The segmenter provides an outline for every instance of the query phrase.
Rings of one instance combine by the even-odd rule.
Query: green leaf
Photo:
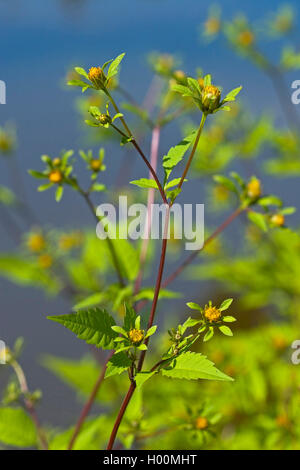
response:
[[[237,189],[234,183],[228,178],[222,175],[214,175],[213,177],[214,181],[228,189],[230,191],[236,193],[238,193]]]
[[[63,186],[58,186],[56,190],[55,198],[58,203],[61,199],[62,198],[64,189]]]
[[[211,325],[208,330],[204,336],[203,341],[204,342],[206,342],[210,340],[214,335],[214,329]]]
[[[85,87],[89,87],[89,85],[85,82],[81,80],[74,79],[69,81],[68,80],[67,85],[72,86]]]
[[[204,81],[204,86],[207,86],[211,85],[211,76],[210,74],[206,74],[208,75],[204,76],[203,83]]]
[[[47,175],[41,172],[35,171],[37,170],[28,170],[28,173],[32,176],[38,179],[43,179],[47,178]]]
[[[125,55],[125,53],[121,53],[117,58],[112,61],[108,69],[107,75],[107,79],[109,79],[114,76],[118,73],[120,64],[123,59]]]
[[[136,318],[137,316],[135,310],[130,306],[126,303],[125,302],[125,307],[124,326],[125,330],[129,331],[135,327]]]
[[[268,229],[266,219],[264,215],[260,213],[252,211],[250,212],[248,212],[248,216],[249,220],[253,222],[256,225],[262,230],[266,233]]]
[[[146,332],[145,338],[147,338],[151,336],[156,332],[157,328],[157,326],[155,325],[148,329],[147,334]]]
[[[173,179],[166,184],[164,188],[165,190],[178,185],[181,180],[181,178],[177,178]],[[184,182],[189,181],[186,179],[184,179]]]
[[[148,380],[154,375],[158,372],[156,371],[151,372],[146,371],[144,372],[140,372],[136,374],[135,379],[136,384],[139,389],[147,380]]]
[[[140,178],[142,179],[130,181],[132,182],[129,183],[137,186],[141,188],[151,188],[158,189],[158,187],[156,181],[152,179]]]
[[[2,407],[0,410],[0,441],[7,445],[24,448],[31,447],[35,447],[37,444],[37,439],[35,427],[31,419],[22,408],[18,408]]]
[[[223,326],[219,326],[219,329],[224,335],[229,336],[233,336],[233,334],[231,330],[228,326],[222,325]]]
[[[163,166],[165,170],[166,179],[170,178],[169,177],[171,172],[174,168],[183,158],[185,154],[191,145],[195,138],[196,133],[194,131],[180,142],[179,144],[173,147],[169,150],[168,154],[163,157]]]
[[[221,311],[227,310],[230,306],[232,304],[233,300],[234,299],[231,298],[224,300],[220,306],[219,309]]]
[[[105,378],[107,378],[117,374],[119,375],[123,372],[127,370],[131,365],[131,361],[127,355],[126,353],[122,352],[121,353],[113,355],[111,359],[109,361],[107,365],[106,373],[105,374]]]
[[[186,329],[194,326],[200,323],[203,320],[196,319],[192,319],[194,318],[189,317],[184,323],[181,327],[181,334],[183,334],[186,330]]]
[[[96,293],[89,296],[84,299],[76,304],[73,308],[72,310],[77,310],[90,307],[97,305],[107,299],[107,294],[103,292],[99,292],[101,293]]]
[[[85,340],[88,344],[92,344],[103,349],[114,349],[114,340],[117,336],[117,333],[113,331],[111,327],[116,324],[115,323],[114,319],[108,314],[106,310],[97,308],[79,311],[78,313],[65,314],[67,315],[52,316],[46,317],[49,319],[60,323],[73,332],[81,339]]]
[[[235,97],[239,94],[242,88],[242,86],[238,87],[229,92],[224,99],[223,102],[235,101]]]
[[[271,195],[269,196],[261,197],[257,203],[262,206],[265,207],[272,205],[281,207],[282,206],[282,202],[281,199],[276,196]]]
[[[172,363],[167,367],[161,369],[162,375],[172,378],[185,379],[192,380],[198,379],[217,380],[228,381],[232,381],[233,379],[220,371],[215,367],[213,362],[209,361],[206,357],[201,354],[188,351],[182,354],[172,361]]]
[[[42,192],[52,187],[53,185],[53,183],[51,182],[49,183],[47,183],[38,187],[37,190],[40,192]]]
[[[224,316],[222,319],[223,322],[235,322],[236,320],[236,318],[232,316]]]
[[[138,301],[144,299],[152,300],[154,295],[154,288],[142,288],[138,294],[134,296],[134,301]],[[180,293],[165,289],[161,289],[159,295],[159,299],[165,299],[178,298],[182,297],[182,294]]]
[[[188,302],[186,305],[191,309],[200,311],[201,312],[202,310],[200,306],[196,303],[192,302]]]
[[[81,67],[75,67],[74,69],[78,74],[83,76],[88,79],[88,73]]]
[[[127,336],[127,332],[121,327],[117,325],[111,327],[113,331],[117,332],[116,333],[124,335],[126,338]]]

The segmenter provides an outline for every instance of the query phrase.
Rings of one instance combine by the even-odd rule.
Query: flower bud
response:
[[[44,237],[41,233],[32,233],[27,240],[27,246],[30,251],[34,253],[36,253],[40,252],[44,249],[46,245],[46,241]]]
[[[207,428],[208,426],[208,421],[206,417],[203,417],[201,416],[197,418],[195,425],[197,430],[203,430]]]
[[[52,162],[55,167],[60,166],[61,162],[61,159],[59,158],[54,158]]]
[[[255,39],[254,35],[251,31],[247,30],[242,32],[241,32],[238,37],[238,44],[243,47],[249,47],[254,43],[254,39]]]
[[[100,114],[97,118],[98,121],[103,125],[110,124],[111,122],[111,117],[106,114]]]
[[[248,183],[247,188],[247,196],[252,199],[256,199],[261,196],[262,192],[261,183],[257,178],[252,178],[252,180]]]
[[[203,88],[202,93],[202,104],[204,108],[207,112],[211,112],[218,108],[220,101],[221,93],[218,87],[217,87],[213,85],[208,85]]]
[[[99,89],[103,88],[105,84],[106,78],[104,74],[102,69],[99,67],[91,67],[89,71],[88,76],[89,80],[95,85],[97,89]]]
[[[90,162],[90,166],[93,171],[96,172],[100,171],[102,163],[101,162],[99,159],[92,159]]]
[[[60,184],[63,179],[63,175],[61,171],[57,170],[52,170],[48,176],[50,182]]]
[[[272,224],[278,227],[282,227],[284,225],[285,221],[285,219],[284,215],[280,214],[275,214],[273,215],[272,215],[270,220]]]

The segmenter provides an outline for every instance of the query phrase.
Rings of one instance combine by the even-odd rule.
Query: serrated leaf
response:
[[[168,377],[173,378],[193,380],[200,379],[215,380],[228,381],[232,381],[233,379],[220,371],[214,366],[214,363],[209,360],[201,354],[188,351],[182,354],[172,361],[172,363],[167,367],[161,369],[162,375]]]
[[[158,372],[156,371],[151,372],[146,371],[144,372],[140,372],[136,374],[135,379],[136,384],[139,389],[147,380],[148,380],[154,375]]]
[[[46,317],[51,320],[60,323],[73,332],[81,339],[85,340],[88,344],[92,344],[103,349],[114,349],[114,340],[117,336],[117,333],[110,328],[115,325],[114,319],[108,314],[106,310],[97,308],[79,311],[78,313],[65,314],[67,315],[52,316]]]
[[[2,407],[0,410],[0,442],[1,442],[7,445],[24,448],[33,447],[37,445],[37,439],[35,427],[31,419],[22,408],[18,408]]]
[[[126,303],[125,306],[124,326],[124,329],[128,331],[135,327],[135,323],[137,315],[134,309]]]
[[[111,359],[109,361],[107,365],[106,373],[105,374],[105,378],[107,378],[117,374],[119,375],[125,371],[131,366],[131,362],[126,353],[122,352],[119,353],[114,355],[113,355]]]

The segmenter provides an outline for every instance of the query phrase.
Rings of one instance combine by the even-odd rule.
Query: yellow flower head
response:
[[[254,39],[255,39],[254,35],[251,31],[247,30],[241,32],[238,37],[238,44],[244,47],[249,47],[254,43]]]
[[[53,261],[52,257],[48,254],[43,254],[39,256],[38,260],[39,266],[43,269],[47,269],[51,267],[53,263]]]
[[[101,168],[101,161],[98,159],[92,159],[90,162],[91,169],[96,172],[98,172]]]
[[[221,23],[219,19],[215,17],[210,17],[212,18],[208,18],[208,19],[205,23],[205,30],[206,34],[211,35],[217,34],[220,30]]]
[[[220,102],[221,94],[221,92],[219,88],[213,85],[208,85],[204,87],[202,91],[202,103],[205,108],[209,111],[211,111],[215,110],[218,106]]]
[[[280,214],[275,214],[271,216],[271,223],[276,226],[278,227],[282,227],[283,226],[285,222],[285,218],[284,215]]]
[[[36,253],[40,252],[44,249],[46,245],[46,241],[44,237],[41,233],[32,233],[27,240],[27,246],[30,251]]]
[[[218,321],[221,317],[221,312],[218,308],[209,306],[205,308],[204,312],[204,316],[210,323]]]
[[[277,427],[287,428],[291,425],[290,421],[287,415],[285,413],[280,415],[276,418],[276,424],[279,426]]]
[[[62,235],[59,240],[59,246],[61,250],[66,251],[71,250],[69,249],[75,248],[81,245],[82,241],[82,236],[80,232],[74,232],[74,233]]]
[[[248,183],[247,188],[247,193],[248,197],[252,199],[256,199],[261,196],[262,192],[261,183],[257,178],[252,178],[252,180]]]
[[[61,171],[57,170],[52,170],[54,171],[51,171],[48,177],[50,181],[50,182],[55,183],[60,183],[62,181],[63,177],[63,175]]]
[[[129,338],[133,344],[137,344],[141,342],[144,337],[144,330],[142,330],[134,328],[129,331]]]
[[[196,419],[196,424],[195,422],[196,429],[201,430],[203,430],[207,428],[208,426],[208,421],[206,417],[203,417],[201,416]]]
[[[101,67],[91,67],[89,71],[88,76],[89,80],[95,84],[96,86],[100,86],[104,84],[105,78],[105,76]]]

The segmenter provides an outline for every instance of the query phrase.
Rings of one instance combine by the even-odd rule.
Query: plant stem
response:
[[[149,238],[151,226],[152,212],[152,204],[154,203],[155,195],[155,189],[150,187],[148,192],[147,211],[147,215],[145,232],[141,250],[140,259],[140,267],[138,275],[135,282],[134,293],[136,294],[139,292],[141,285],[143,274],[144,265],[146,260],[149,242]],[[150,163],[156,172],[158,153],[159,144],[160,136],[160,127],[156,126],[152,132],[152,136],[150,156]]]
[[[105,240],[107,241],[108,247],[110,251],[113,263],[118,277],[119,283],[123,288],[125,285],[120,264],[119,263],[118,257],[113,243],[111,239],[110,239],[108,235]],[[100,218],[98,217],[96,213],[95,208],[90,198],[89,193],[84,191],[81,187],[78,186],[79,193],[83,196],[94,217],[96,221],[102,223]]]
[[[142,158],[144,162],[147,166],[152,176],[157,184],[159,190],[162,198],[165,203],[167,204],[168,202],[163,189],[160,183],[155,170],[153,168],[137,142],[134,137],[131,131],[127,125],[124,119],[125,118],[120,118],[121,121],[125,129],[128,134],[127,135],[123,132],[116,126],[113,124],[111,124],[112,127],[124,137],[126,138],[131,137],[131,142]],[[110,94],[108,94],[108,96],[112,103],[117,113],[120,113],[120,111]]]
[[[207,115],[203,113],[201,121],[192,150],[185,168],[178,186],[178,188],[181,188],[189,169],[191,164],[198,145],[200,137],[201,137],[202,130],[206,120],[207,116]]]
[[[170,210],[170,206],[167,204],[167,210],[166,214],[161,254],[159,267],[151,310],[147,328],[148,329],[152,326],[155,314],[160,290],[164,266],[165,262],[167,243],[167,237],[169,221]],[[111,450],[114,444],[118,430],[129,403],[135,390],[136,386],[135,382],[132,381],[128,391],[122,404],[118,414],[108,443],[107,450]],[[145,357],[146,351],[142,351],[138,364],[137,370],[141,371]],[[148,337],[145,342],[146,346],[149,341]]]
[[[113,355],[115,351],[112,351],[107,358],[98,378],[86,403],[83,408],[79,418],[76,425],[70,441],[68,446],[68,450],[72,450],[72,449],[79,434],[83,424],[87,417],[94,402],[101,385],[104,379],[106,370],[107,364]]]
[[[37,434],[40,441],[41,446],[43,450],[48,450],[48,445],[47,440],[43,431],[41,428],[37,414],[32,400],[27,397],[29,391],[26,378],[24,372],[22,368],[18,362],[13,359],[10,363],[14,370],[18,379],[21,391],[24,396],[24,403],[27,410],[30,415],[33,422],[36,428]]]
[[[118,430],[126,410],[129,403],[135,390],[136,386],[135,382],[131,382],[131,384],[122,404],[117,417],[108,443],[107,450],[112,450]]]

